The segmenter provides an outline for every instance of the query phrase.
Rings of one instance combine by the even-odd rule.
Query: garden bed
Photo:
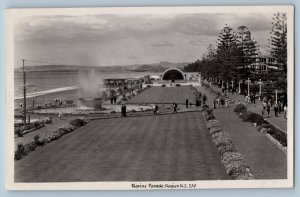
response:
[[[228,133],[223,130],[221,126],[219,121],[214,118],[213,112],[211,109],[207,109],[204,113],[204,117],[206,121],[206,125],[209,131],[212,140],[215,145],[216,146],[221,157],[221,161],[226,169],[226,173],[235,180],[252,180],[255,178],[254,177],[250,171],[249,167],[244,160],[242,154],[238,152],[231,139]]]
[[[15,123],[14,125],[14,129],[15,137],[21,137],[26,134],[41,128],[45,126],[45,124],[50,124],[52,123],[52,119],[50,118],[42,120],[38,120],[34,122],[29,124],[23,125],[23,123]]]
[[[262,132],[262,133],[270,135],[274,140],[278,141],[281,145],[282,146],[283,146],[285,150],[287,146],[287,134],[274,126],[266,121],[261,115],[252,112],[248,112],[246,108],[243,104],[237,104],[234,109],[234,110],[239,116],[243,121],[252,123],[252,125],[256,127],[258,131]],[[274,142],[273,140],[270,141]]]
[[[51,142],[60,138],[64,135],[71,132],[75,131],[78,128],[83,126],[87,124],[87,121],[82,119],[74,119],[69,122],[69,125],[66,125],[51,133],[45,135],[41,137],[38,135],[34,136],[33,141],[30,142],[26,144],[25,145],[21,143],[17,145],[17,149],[15,150],[14,159],[16,160],[20,160],[31,152],[34,151],[37,147],[46,145],[46,144]]]

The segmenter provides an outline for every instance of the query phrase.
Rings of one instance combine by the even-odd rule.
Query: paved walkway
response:
[[[286,154],[277,147],[255,128],[250,123],[244,122],[235,114],[232,107],[226,108],[215,109],[214,113],[216,117],[221,123],[224,130],[230,135],[233,142],[237,148],[240,153],[242,153],[246,162],[249,166],[256,179],[285,179],[287,176],[287,158]],[[201,92],[206,94],[208,98],[208,104],[212,106],[215,96],[210,94],[204,87],[197,87]]]
[[[235,103],[238,103],[240,101],[247,106],[247,109],[252,112],[256,113],[260,115],[262,114],[262,102],[257,99],[255,104],[247,103],[244,96],[236,93],[233,94],[227,91],[227,96],[233,99]],[[273,107],[271,109],[270,116],[269,118],[265,117],[264,118],[271,123],[279,128],[285,132],[287,131],[287,119],[284,118],[284,112],[280,113],[278,117],[275,117],[275,113]],[[221,92],[221,88],[215,87],[217,86],[212,85],[211,87],[217,91]]]

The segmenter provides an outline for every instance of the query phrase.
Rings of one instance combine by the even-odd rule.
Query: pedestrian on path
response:
[[[276,103],[274,106],[275,117],[278,117],[278,105]]]
[[[186,108],[188,108],[189,102],[187,98],[186,101]]]
[[[173,106],[173,113],[177,113],[177,105],[174,101]]]
[[[266,115],[265,114],[265,112],[267,108],[267,104],[268,103],[264,102],[262,104],[262,116]]]
[[[267,113],[268,113],[267,117],[269,117],[271,105],[269,102],[267,105]]]
[[[278,114],[280,114],[282,110],[282,104],[279,100],[278,102]]]
[[[285,104],[284,109],[284,118],[287,119],[287,106]]]

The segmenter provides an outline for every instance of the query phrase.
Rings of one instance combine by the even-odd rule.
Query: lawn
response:
[[[188,86],[181,86],[179,87],[152,87],[149,89],[139,94],[128,101],[126,102],[129,103],[171,103],[175,102],[178,103],[185,104],[186,100],[187,99],[194,104],[195,104],[195,97],[193,94],[193,90]]]
[[[157,181],[210,180],[229,179],[221,162],[217,151],[211,140],[207,130],[204,125],[204,121],[201,113],[197,112],[185,113],[151,116],[96,120],[72,133],[67,134],[58,140],[39,148],[22,159],[15,162],[15,182],[64,182],[97,181]]]

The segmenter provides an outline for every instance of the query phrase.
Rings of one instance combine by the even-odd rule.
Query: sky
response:
[[[14,26],[14,53],[15,67],[20,67],[22,63],[21,60],[23,58],[36,61],[27,61],[26,63],[31,65],[54,64],[93,66],[127,65],[138,64],[157,63],[163,61],[167,61],[175,63],[184,62],[192,62],[201,58],[203,54],[211,43],[215,46],[220,31],[226,24],[236,30],[239,26],[243,25],[247,26],[259,46],[260,52],[264,55],[268,55],[268,40],[270,37],[271,25],[273,13],[246,13],[217,13],[219,14],[205,13],[175,14],[133,14],[111,15],[53,15],[47,16],[43,15],[27,16],[15,21]]]

